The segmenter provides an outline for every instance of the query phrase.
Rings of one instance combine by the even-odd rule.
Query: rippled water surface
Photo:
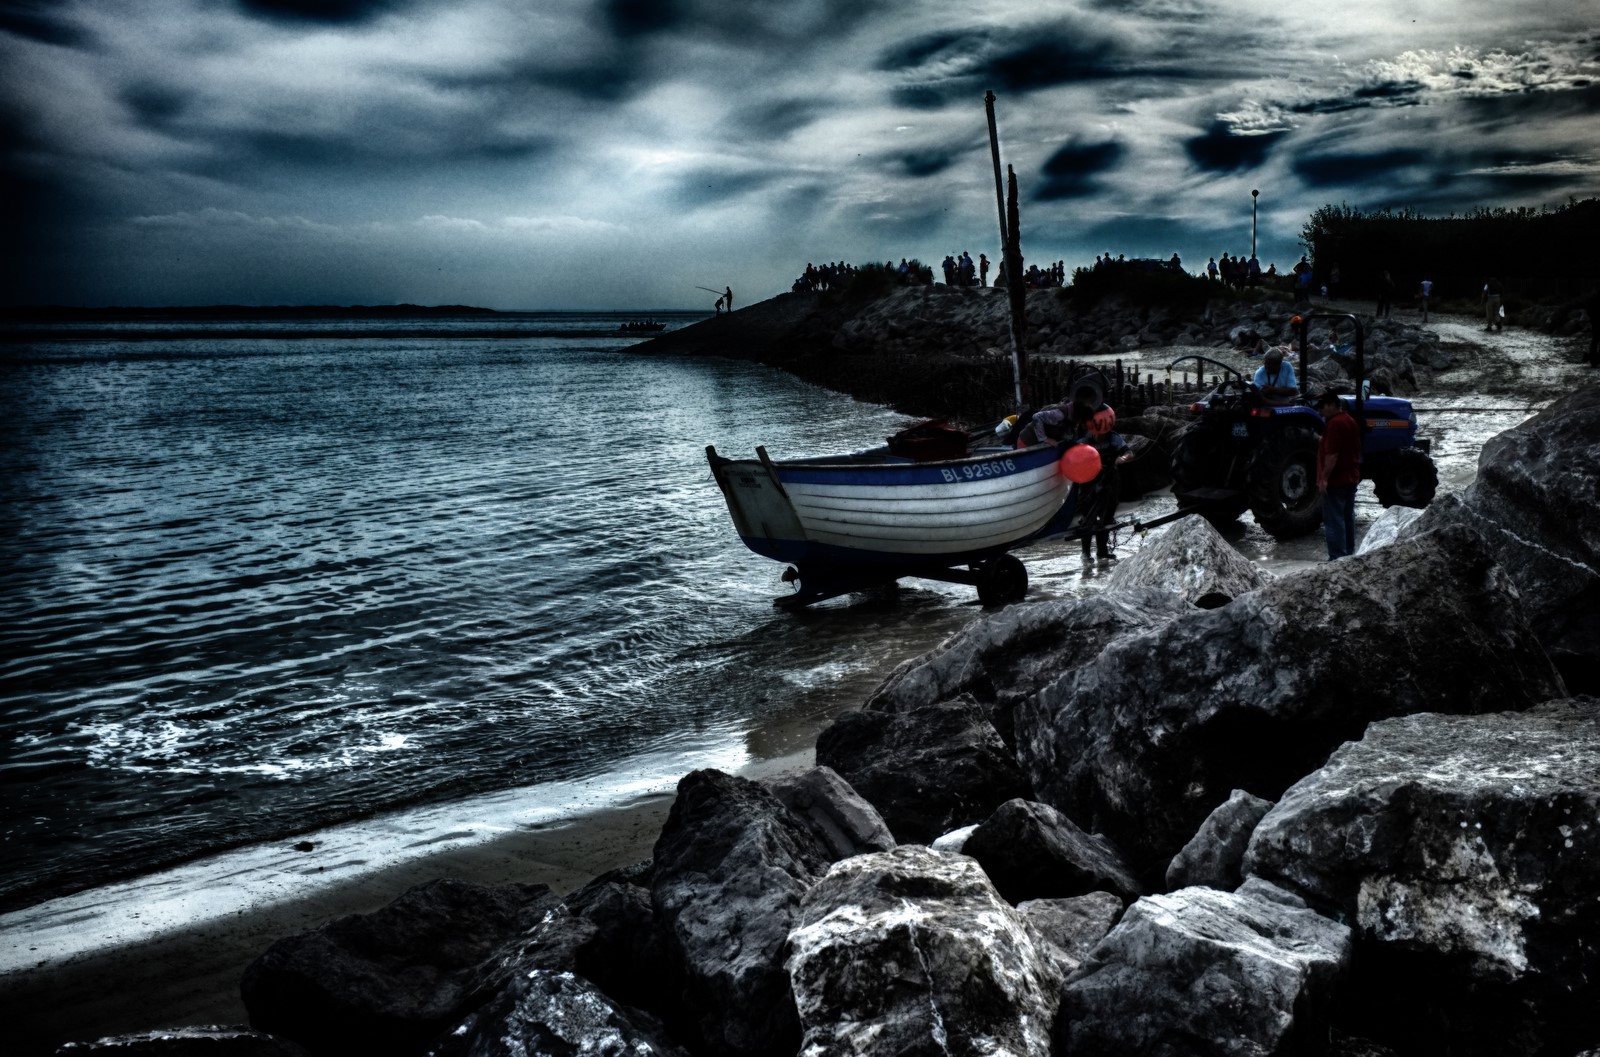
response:
[[[794,749],[838,710],[858,703],[895,664],[930,648],[977,613],[969,587],[910,581],[900,590],[848,596],[795,616],[772,610],[781,568],[746,551],[735,536],[703,456],[706,443],[741,455],[764,443],[777,457],[859,449],[905,423],[899,416],[749,364],[629,355],[612,318],[562,314],[493,322],[192,324],[16,335],[0,346],[0,825],[6,849],[0,910],[199,855],[415,805],[626,771],[635,759],[739,753],[764,759]],[[1582,375],[1549,340],[1508,334],[1416,399],[1447,490],[1471,481],[1482,440],[1532,415]],[[1105,571],[1081,567],[1073,544],[1024,551],[1037,599],[1096,591]],[[1231,537],[1243,553],[1281,573],[1320,559],[1320,536],[1278,544],[1244,518]],[[1159,493],[1122,509],[1123,517],[1157,517],[1172,505]],[[1364,490],[1358,516],[1364,526],[1380,509]]]
[[[911,595],[908,608],[866,605],[825,627],[773,613],[778,568],[746,552],[733,533],[703,454],[708,441],[736,452],[844,450],[879,441],[901,418],[743,363],[656,359],[619,352],[614,320],[529,323],[527,337],[474,336],[475,327],[381,338],[273,333],[114,335],[0,345],[0,698],[6,743],[0,823],[8,855],[0,902],[12,905],[193,855],[410,804],[603,772],[640,754],[776,738],[773,730],[814,721],[905,654],[966,619],[939,594]]]

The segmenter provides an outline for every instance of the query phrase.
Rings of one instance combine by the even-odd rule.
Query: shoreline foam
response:
[[[0,1010],[20,1040],[18,1053],[51,1053],[60,1043],[183,1025],[246,1022],[238,981],[250,962],[280,937],[317,927],[336,917],[375,910],[415,885],[446,876],[487,884],[542,883],[563,895],[600,874],[649,857],[683,773],[699,767],[717,767],[753,778],[808,768],[814,755],[810,747],[780,757],[755,759],[738,749],[696,755],[664,754],[626,779],[580,781],[539,788],[546,795],[532,803],[527,789],[336,827],[303,837],[317,845],[312,852],[297,852],[288,841],[220,854],[179,868],[41,903],[0,917]]]

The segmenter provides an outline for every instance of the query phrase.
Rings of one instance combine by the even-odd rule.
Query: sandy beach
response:
[[[239,980],[248,964],[277,938],[313,928],[342,915],[373,911],[417,884],[446,876],[486,884],[541,883],[562,894],[609,870],[648,858],[672,802],[672,793],[656,791],[598,810],[578,813],[462,847],[453,847],[378,870],[355,870],[349,879],[316,886],[314,893],[300,898],[287,889],[282,897],[256,901],[200,923],[175,925],[137,942],[114,943],[62,958],[48,957],[0,976],[0,1019],[10,1027],[7,1051],[19,1055],[52,1054],[61,1043],[176,1026],[246,1023],[247,1014],[239,994]],[[784,756],[754,762],[740,771],[748,777],[766,777],[810,767],[814,753],[807,749]],[[25,961],[16,950],[7,953],[7,962]],[[132,906],[121,906],[119,913],[139,915]]]

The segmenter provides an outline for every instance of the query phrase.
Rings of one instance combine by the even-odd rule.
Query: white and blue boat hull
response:
[[[1020,450],[997,448],[980,450],[958,459],[928,462],[895,457],[883,449],[837,457],[773,461],[759,448],[757,460],[728,460],[708,448],[708,457],[740,538],[754,553],[796,565],[802,578],[891,579],[904,574],[954,578],[939,571],[979,563],[1043,535],[1063,531],[1071,516],[1073,486],[1058,466],[1063,446],[1046,444]]]

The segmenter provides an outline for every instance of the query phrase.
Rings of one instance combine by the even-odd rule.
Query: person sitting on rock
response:
[[[1266,350],[1262,363],[1255,371],[1253,382],[1265,402],[1272,405],[1281,406],[1292,403],[1299,395],[1298,381],[1293,366],[1285,362],[1282,348],[1274,346]]]

